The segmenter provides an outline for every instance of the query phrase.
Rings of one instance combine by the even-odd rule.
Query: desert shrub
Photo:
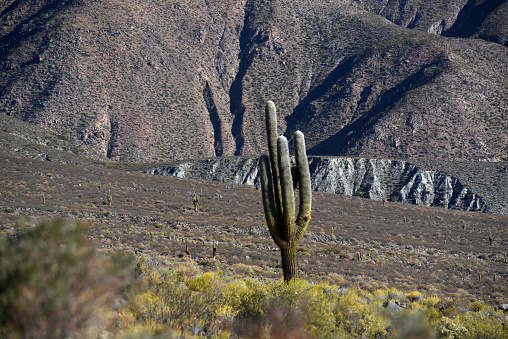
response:
[[[479,312],[485,310],[486,310],[490,307],[486,305],[483,302],[479,301],[473,301],[475,302],[471,303],[471,310],[474,312]]]
[[[470,337],[470,334],[466,327],[459,322],[453,320],[447,317],[441,317],[436,324],[438,336],[445,339],[461,339]]]
[[[220,290],[222,283],[223,285],[223,280],[221,276],[220,272],[208,272],[201,275],[192,277],[186,280],[185,281],[185,285],[192,291],[202,292],[210,294],[217,293],[216,291]]]
[[[335,245],[328,245],[330,246],[326,246],[321,249],[321,252],[325,254],[330,254],[337,255],[342,253],[343,249],[341,246]]]
[[[415,290],[411,292],[406,295],[406,299],[410,302],[415,302],[421,300],[423,297],[422,293],[419,293],[421,292]]]
[[[480,339],[495,338],[508,338],[508,328],[506,328],[506,320],[505,316],[502,312],[494,310],[490,305],[489,309],[482,312],[469,312],[459,315],[457,320],[464,325],[470,334],[470,338]]]
[[[271,293],[273,298],[275,298],[275,306],[281,307],[290,310],[303,306],[303,304],[309,302],[309,291],[312,287],[312,285],[302,279],[294,278],[288,283],[283,282],[285,281],[279,279],[275,283],[271,288]]]
[[[72,224],[59,220],[52,222],[43,222],[34,227],[21,227],[13,237],[3,236],[0,240],[0,337],[15,337],[46,338],[67,337],[90,326],[90,321],[93,316],[105,311],[112,299],[127,282],[129,259],[120,255],[100,255],[85,236],[86,228],[84,224],[78,223]]]
[[[346,332],[355,337],[360,336],[371,338],[386,334],[386,328],[389,324],[386,313],[381,304],[377,303],[369,303],[369,299],[373,296],[355,288],[351,288],[344,294],[340,297],[336,310],[340,324]]]
[[[424,313],[428,323],[430,324],[432,323],[436,323],[442,316],[441,312],[436,307],[430,306],[431,307],[427,307],[421,311]]]
[[[169,331],[176,328],[183,335],[191,335],[202,334],[215,325],[216,311],[220,308],[219,299],[219,294],[212,284],[215,277],[213,273],[192,277],[185,281],[181,273],[171,268],[159,266],[147,266],[142,262],[138,267],[138,276],[136,282],[128,289],[129,299],[129,308],[139,322],[151,333],[157,333],[157,331]]]
[[[270,299],[270,291],[266,284],[252,278],[244,278],[246,279],[234,280],[228,284],[224,291],[224,301],[234,312],[242,317],[257,317],[265,314],[268,308]]]
[[[336,288],[326,283],[322,283],[315,285],[310,285],[310,288],[305,291],[306,293],[302,299],[302,304],[307,305],[303,310],[302,318],[306,320],[306,330],[312,335],[317,338],[329,338],[346,337],[346,333],[344,329],[337,320],[337,314],[336,309],[339,298],[340,297]]]
[[[474,339],[501,338],[508,338],[508,332],[504,325],[505,317],[503,313],[495,310],[490,306],[482,305],[483,311],[473,311],[459,314],[452,319],[447,317],[443,317],[436,321],[435,325],[438,333],[441,338],[469,338]]]
[[[399,300],[399,301],[403,299],[403,293],[400,291],[394,288],[390,288],[387,292],[387,298],[390,300]]]
[[[145,332],[135,333],[181,337],[196,335],[200,337],[281,338],[291,337],[300,338],[436,338],[506,338],[505,319],[503,313],[481,303],[473,303],[469,312],[460,311],[455,301],[441,297],[427,297],[416,291],[406,294],[394,289],[381,289],[370,292],[355,287],[343,289],[325,282],[314,284],[297,278],[285,283],[282,278],[274,282],[264,282],[251,278],[230,278],[219,272],[210,272],[186,278],[180,271],[158,265],[148,266],[143,263],[137,281],[144,286],[130,297],[130,308]],[[392,299],[409,300],[405,308],[394,312],[382,306]]]

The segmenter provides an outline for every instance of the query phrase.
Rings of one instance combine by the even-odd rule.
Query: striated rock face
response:
[[[452,209],[471,211],[489,212],[490,208],[482,198],[463,185],[457,178],[432,170],[422,170],[413,164],[404,161],[379,159],[332,157],[309,157],[309,165],[313,189],[316,191],[363,197],[378,200],[396,201],[418,205],[435,206]],[[148,173],[159,175],[167,175],[186,178],[213,180],[243,184],[254,185],[258,183],[258,160],[254,158],[231,157],[186,161],[176,163],[151,169]]]

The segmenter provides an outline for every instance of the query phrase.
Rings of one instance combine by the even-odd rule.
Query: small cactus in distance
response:
[[[194,191],[191,192],[192,199],[194,206],[194,210],[197,211],[198,209],[199,201],[202,196],[202,189],[200,193],[201,194],[199,194]]]
[[[265,108],[265,116],[269,155],[262,154],[259,161],[262,196],[266,223],[274,241],[281,251],[283,275],[286,282],[298,276],[297,255],[298,244],[304,233],[311,218],[311,205],[312,197],[309,167],[306,154],[304,136],[302,132],[298,131],[294,133],[294,141],[296,164],[296,168],[291,169],[287,139],[283,136],[278,136],[277,130],[276,109],[273,102],[267,101]],[[300,196],[298,215],[295,215],[295,204],[294,187],[299,184]]]
[[[107,202],[110,207],[112,204],[113,197],[110,191],[108,191],[107,198]]]
[[[186,238],[185,240],[185,251],[186,255],[190,255],[190,252],[188,248],[188,242]]]

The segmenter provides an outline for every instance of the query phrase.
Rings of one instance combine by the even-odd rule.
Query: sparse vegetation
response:
[[[21,227],[17,234],[0,238],[0,304],[0,334],[5,337],[33,337],[44,338],[83,335],[89,337],[101,335],[129,338],[139,337],[210,338],[284,338],[296,336],[300,338],[377,338],[381,336],[392,338],[424,337],[457,338],[508,338],[505,312],[478,301],[471,303],[425,295],[419,291],[403,292],[393,288],[368,291],[355,287],[343,288],[325,281],[314,283],[295,278],[288,284],[282,279],[265,282],[249,277],[234,278],[218,270],[202,273],[195,263],[162,262],[145,256],[133,267],[127,257],[112,253],[97,252],[89,241],[84,238],[84,226],[58,222],[42,223],[34,228]],[[123,286],[127,286],[123,294],[118,293]]]
[[[261,192],[247,186],[231,185],[226,190],[223,183],[191,180],[129,172],[111,166],[77,165],[3,157],[4,167],[0,167],[0,233],[13,234],[18,217],[24,215],[28,221],[44,218],[49,219],[61,217],[86,220],[89,224],[89,237],[97,239],[99,248],[117,250],[156,257],[177,258],[181,255],[189,261],[208,263],[200,269],[207,271],[219,268],[232,276],[248,275],[260,279],[272,279],[281,276],[280,253],[263,222]],[[508,292],[505,258],[508,238],[507,216],[465,212],[387,202],[384,207],[377,201],[313,192],[313,224],[305,233],[299,244],[309,255],[299,252],[299,272],[301,278],[316,282],[324,279],[341,287],[357,286],[369,290],[390,286],[461,299],[479,299],[494,305],[508,302],[505,298]],[[193,186],[203,190],[203,209],[198,213],[192,212],[189,192]],[[114,204],[110,207],[104,204],[104,193],[97,192],[97,184],[100,180],[105,191],[115,192]],[[494,240],[491,247],[487,240],[491,232]],[[464,231],[458,227],[463,221],[468,226]],[[213,240],[217,248],[216,256],[213,260]],[[363,252],[363,259],[358,263],[356,255]],[[184,254],[186,241],[190,255]],[[42,197],[46,197],[46,204],[42,206]],[[408,223],[402,223],[405,215]],[[494,272],[497,282],[493,284]]]
[[[482,11],[482,24],[467,26],[475,31],[468,35],[480,39],[451,39],[440,36],[456,20],[470,16],[461,13],[470,9],[463,1],[439,1],[444,6],[436,6],[435,2],[419,5],[417,16],[409,3],[392,2],[381,9],[376,1],[342,1],[328,2],[296,1],[292,3],[259,1],[242,3],[239,10],[226,0],[198,4],[187,0],[174,7],[163,8],[156,2],[133,6],[126,3],[81,2],[75,6],[54,7],[52,1],[42,0],[35,3],[23,0],[16,6],[2,8],[2,26],[1,63],[4,76],[0,78],[0,124],[9,125],[2,133],[2,146],[9,148],[15,142],[14,152],[51,159],[51,155],[32,151],[41,145],[103,159],[126,161],[152,161],[240,154],[258,155],[263,149],[263,136],[257,127],[261,121],[260,103],[266,93],[280,99],[279,107],[288,135],[298,129],[304,131],[310,148],[323,143],[327,154],[404,158],[435,158],[465,160],[506,160],[506,69],[502,10]],[[332,137],[340,130],[348,134],[347,142],[334,142]],[[75,36],[68,40],[58,32],[71,27]],[[30,122],[29,127],[19,128],[20,120]],[[381,18],[380,13],[398,25]],[[424,113],[429,119],[418,119]]]

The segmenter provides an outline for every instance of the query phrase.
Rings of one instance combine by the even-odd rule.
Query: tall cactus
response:
[[[284,280],[287,282],[298,276],[297,255],[297,249],[299,241],[303,235],[311,218],[311,204],[312,198],[309,167],[305,147],[304,134],[299,131],[295,132],[294,137],[296,168],[291,169],[287,138],[283,136],[278,136],[277,131],[276,111],[275,104],[271,101],[267,101],[265,109],[265,114],[267,135],[269,155],[263,154],[260,158],[260,174],[262,193],[262,197],[266,221],[272,238],[281,251]],[[299,183],[299,206],[298,215],[295,214],[295,202],[294,189]]]

